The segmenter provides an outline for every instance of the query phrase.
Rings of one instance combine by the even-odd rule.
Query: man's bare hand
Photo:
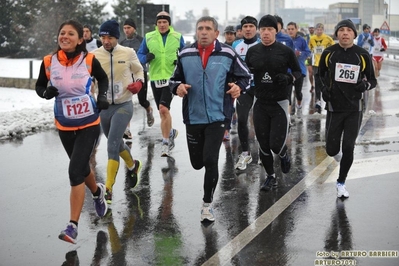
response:
[[[183,84],[181,84],[177,87],[176,94],[181,97],[183,97],[188,93],[188,89],[191,88],[191,85],[185,84],[181,83]]]
[[[233,83],[228,83],[228,86],[230,86],[230,91],[229,89],[226,93],[231,95],[232,98],[235,99],[239,97],[241,93],[241,89],[237,84]]]

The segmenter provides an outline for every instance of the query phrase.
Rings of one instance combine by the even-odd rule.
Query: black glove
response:
[[[370,39],[368,40],[369,44],[372,44],[373,43],[372,39]]]
[[[327,102],[331,100],[331,92],[329,87],[325,86],[323,86],[321,90],[322,94],[322,97],[325,102]]]
[[[98,95],[97,100],[97,107],[99,110],[103,110],[108,109],[109,105],[109,103],[106,96],[104,95]]]
[[[365,80],[361,80],[360,82],[356,84],[355,89],[355,90],[359,92],[363,92],[367,90],[369,88],[370,84]]]
[[[155,55],[152,53],[147,53],[146,56],[146,61],[147,63],[151,61],[155,58]]]
[[[45,91],[44,90],[43,97],[46,99],[52,99],[54,97],[59,95],[59,93],[57,88],[53,86],[48,86]]]
[[[381,48],[380,51],[381,52],[387,51],[384,49],[386,48]]]
[[[286,87],[290,84],[292,83],[292,77],[293,76],[281,73],[280,73],[275,76],[275,81],[278,85],[282,87]]]

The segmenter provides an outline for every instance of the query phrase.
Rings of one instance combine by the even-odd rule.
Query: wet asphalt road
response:
[[[257,147],[252,125],[250,134],[253,162],[246,171],[238,172],[232,169],[240,151],[237,133],[232,135],[232,139],[222,144],[220,151],[219,183],[214,198],[215,223],[204,225],[199,222],[204,170],[194,171],[189,163],[184,126],[181,121],[181,100],[177,96],[172,102],[173,125],[180,131],[171,158],[160,158],[161,147],[159,115],[152,129],[146,127],[144,110],[140,107],[134,108],[132,154],[144,163],[139,187],[132,191],[126,189],[124,164],[120,167],[115,186],[112,210],[107,217],[100,219],[96,217],[91,197],[88,192],[79,224],[78,244],[74,245],[58,240],[58,235],[69,220],[69,183],[67,175],[68,160],[55,131],[40,132],[20,140],[0,142],[2,192],[0,196],[1,225],[0,230],[0,266],[21,265],[267,265],[280,266],[303,265],[322,265],[338,255],[345,255],[338,261],[347,265],[399,265],[399,195],[398,191],[399,183],[399,66],[384,65],[378,87],[369,94],[369,104],[355,150],[355,160],[346,183],[351,197],[344,201],[336,200],[335,181],[338,175],[339,157],[329,158],[324,151],[325,110],[321,115],[313,114],[313,106],[308,81],[303,85],[304,105],[301,115],[295,115],[288,144],[292,162],[291,172],[283,175],[277,162],[276,167],[280,185],[278,189],[268,193],[260,192],[259,188],[265,178],[265,172],[257,163]],[[99,182],[104,182],[107,162],[106,141],[103,136],[93,162]],[[371,255],[388,255],[391,257],[377,258]],[[353,253],[340,254],[341,250]],[[384,254],[379,251],[393,251]]]

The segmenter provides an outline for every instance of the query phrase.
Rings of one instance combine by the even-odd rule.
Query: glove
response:
[[[54,97],[59,95],[58,89],[56,87],[52,86],[48,86],[44,92],[43,95],[44,98],[48,100],[53,98]]]
[[[274,80],[277,84],[278,85],[282,87],[287,87],[291,82],[292,84],[292,77],[289,75],[281,73],[280,73],[276,75]]]
[[[330,88],[326,86],[323,86],[321,90],[322,94],[322,97],[325,102],[327,102],[331,100],[331,95]]]
[[[109,103],[107,99],[106,95],[98,95],[97,100],[97,107],[99,110],[103,110],[108,109],[109,105]]]
[[[295,50],[295,54],[297,57],[301,56],[301,51],[297,50]]]
[[[374,43],[373,42],[372,39],[368,40],[369,45],[370,44]]]
[[[134,82],[128,85],[127,88],[132,94],[136,94],[140,91],[143,86],[143,82],[139,80],[139,81]]]
[[[363,92],[367,90],[368,89],[370,85],[367,81],[363,79],[364,80],[362,80],[358,83],[356,84],[355,89],[355,90],[359,92]]]
[[[387,51],[384,49],[386,48],[381,48],[380,51],[381,52]]]
[[[147,63],[151,61],[155,58],[155,55],[152,53],[147,53],[146,56],[146,61]]]

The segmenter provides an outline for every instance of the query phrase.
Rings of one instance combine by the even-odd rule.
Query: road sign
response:
[[[385,20],[380,28],[380,31],[381,33],[386,35],[390,35],[390,29],[388,24]]]

